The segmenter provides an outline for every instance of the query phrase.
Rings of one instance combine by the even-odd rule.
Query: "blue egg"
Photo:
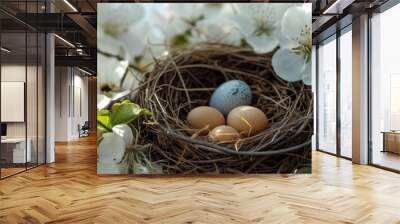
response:
[[[233,109],[239,106],[246,105],[251,105],[252,95],[250,87],[244,82],[240,80],[231,80],[222,84],[215,90],[210,99],[209,106],[213,107],[217,109],[222,113],[226,115]]]

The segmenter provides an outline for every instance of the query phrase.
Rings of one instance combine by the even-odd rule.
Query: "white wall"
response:
[[[37,157],[40,163],[44,163],[45,138],[44,140],[45,131],[44,101],[44,83],[43,81],[44,75],[41,67],[32,66],[23,64],[3,64],[1,67],[1,81],[8,82],[22,82],[26,83],[26,105],[22,109],[24,114],[26,109],[27,120],[22,122],[7,122],[7,137],[12,138],[23,138],[27,136],[31,143],[30,147],[32,152],[32,161],[35,162]],[[1,108],[2,112],[12,113],[11,108]],[[2,98],[7,96],[2,95]]]
[[[69,114],[68,109],[68,102],[69,98],[68,93],[69,84],[68,67],[56,67],[55,70],[55,141],[68,141],[68,118]]]
[[[88,121],[88,78],[83,76],[81,72],[75,68],[69,67],[56,67],[56,76],[55,107],[55,116],[56,124],[55,141],[67,141],[79,138],[78,125],[83,125],[85,121]]]

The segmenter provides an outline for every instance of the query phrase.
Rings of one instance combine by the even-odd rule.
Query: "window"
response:
[[[398,58],[398,52],[400,52],[400,34],[396,28],[400,19],[400,5],[397,5],[379,14],[375,14],[371,19],[371,30],[372,28],[371,45],[371,96],[370,100],[371,108],[370,114],[371,126],[371,139],[372,143],[371,154],[371,161],[373,164],[397,170],[400,170],[400,102],[399,98],[400,94],[400,64]]]
[[[350,26],[343,31],[340,37],[340,145],[340,154],[345,157],[352,158],[352,37],[351,26]]]
[[[336,88],[337,77],[336,70],[336,41],[335,36],[325,43],[319,45],[318,52],[318,149],[324,151],[332,153],[336,153],[336,131],[336,97],[337,93]]]

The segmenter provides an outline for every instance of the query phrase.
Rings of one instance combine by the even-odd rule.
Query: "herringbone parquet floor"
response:
[[[190,223],[308,223],[364,223],[379,224],[400,223],[400,175],[366,166],[353,165],[348,161],[317,152],[313,154],[313,175],[284,176],[220,177],[140,178],[120,176],[100,177],[96,175],[96,147],[94,137],[77,142],[57,145],[57,163],[43,166],[19,175],[0,181],[0,223],[126,223],[165,223],[169,224]]]

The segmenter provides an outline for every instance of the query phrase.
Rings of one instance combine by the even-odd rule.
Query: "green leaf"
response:
[[[240,41],[240,46],[244,48],[251,48],[251,47],[247,41],[245,40],[247,39],[241,38]]]
[[[188,42],[189,44],[189,40],[188,36],[190,36],[186,33],[182,33],[184,34],[178,34],[172,37],[171,40],[171,45],[174,47],[186,45]]]
[[[98,123],[97,128],[101,130],[103,132],[110,132],[112,127],[111,122],[110,115],[111,115],[109,110],[105,109],[101,109],[103,110],[97,110],[97,119]]]
[[[111,114],[110,118],[111,122],[111,126],[114,126],[120,124],[126,124],[131,122],[137,119],[141,116],[144,116],[151,115],[151,113],[149,110],[142,108],[138,105],[133,103],[128,100],[122,101],[124,102],[114,104],[111,109]]]
[[[100,123],[98,123],[97,126],[98,131],[102,131],[100,132],[105,133],[106,133],[111,131],[108,129]]]

